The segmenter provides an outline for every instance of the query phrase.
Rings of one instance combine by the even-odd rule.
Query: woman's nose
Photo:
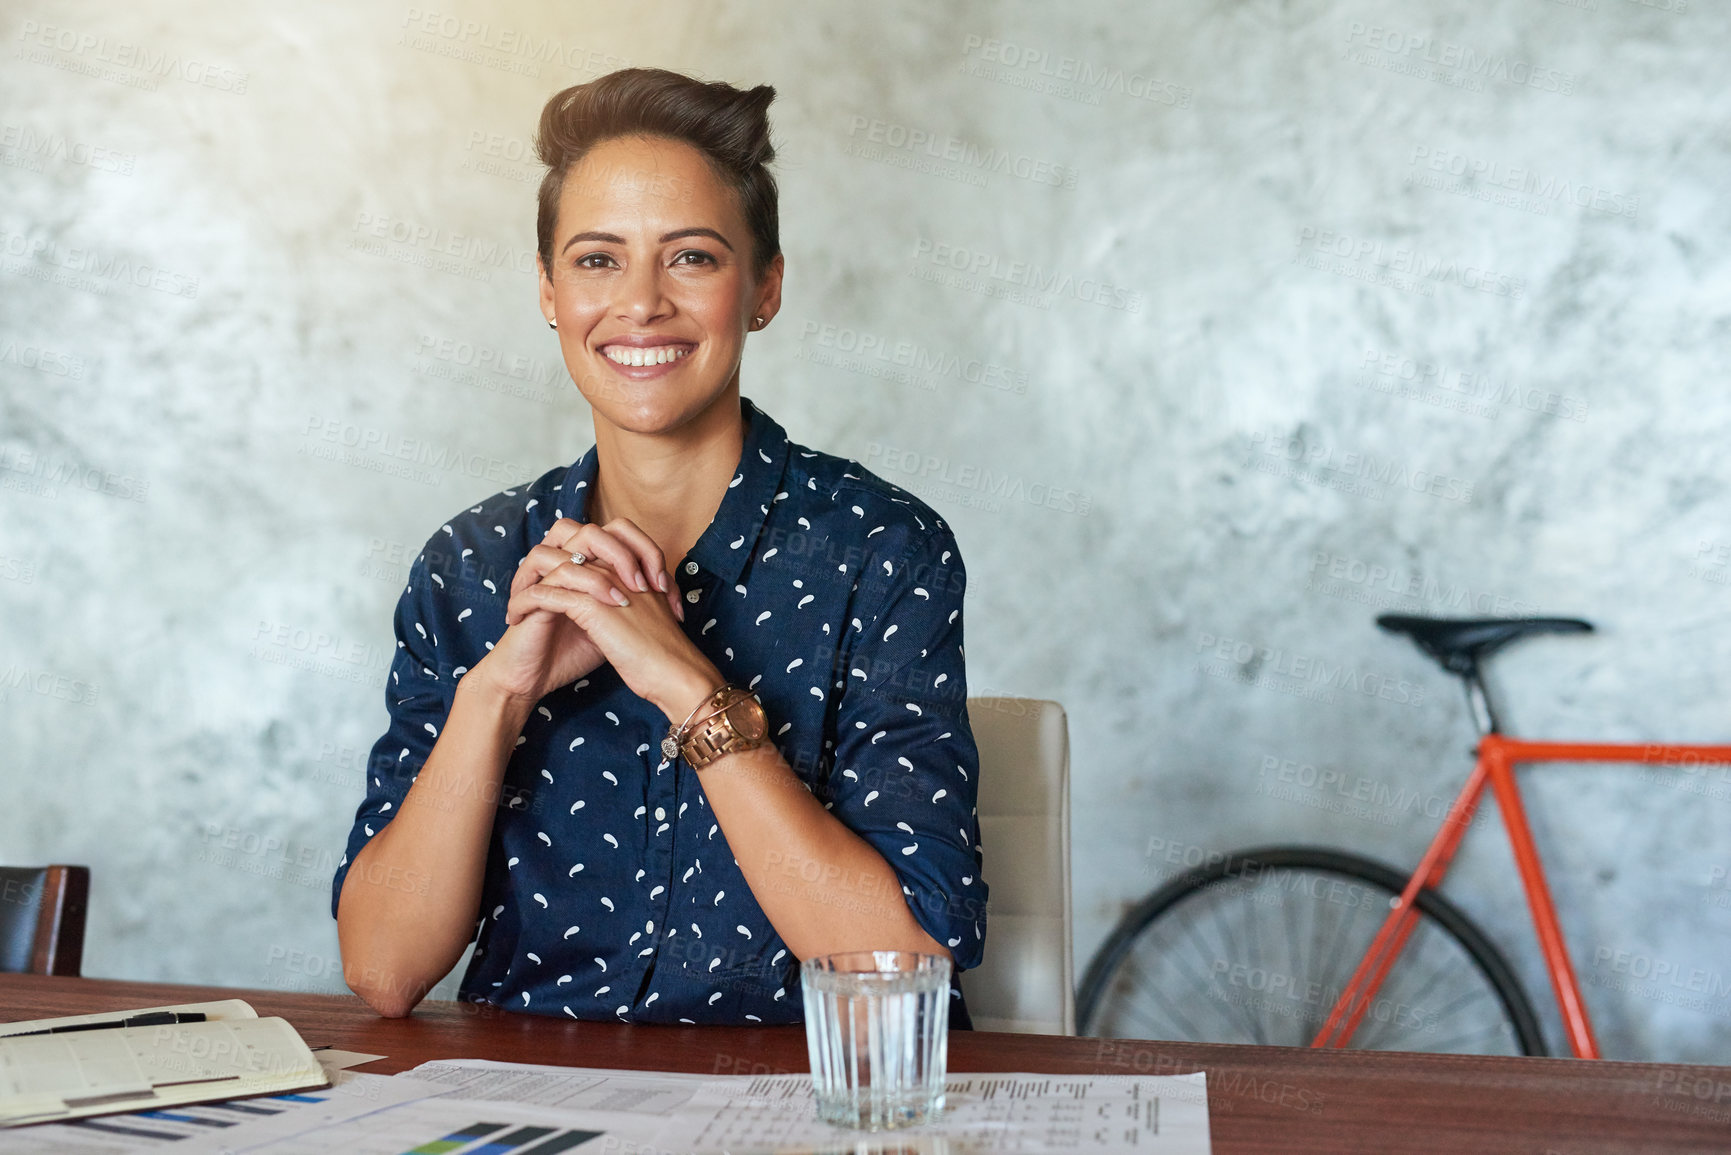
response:
[[[658,261],[634,261],[617,283],[618,290],[615,301],[616,315],[634,324],[643,325],[664,317],[670,310]]]

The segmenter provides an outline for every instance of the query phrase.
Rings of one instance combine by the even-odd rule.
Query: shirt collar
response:
[[[688,553],[688,558],[733,585],[737,583],[760,536],[783,479],[790,450],[785,429],[743,395],[740,400],[745,426],[741,456],[728,489],[715,516]],[[588,501],[598,470],[597,447],[592,446],[570,467],[563,482],[561,506],[570,505],[562,514],[586,522]]]

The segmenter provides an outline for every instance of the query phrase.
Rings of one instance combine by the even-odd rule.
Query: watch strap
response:
[[[735,707],[747,702],[761,712],[751,691],[735,686],[725,686],[712,700],[715,704],[714,710],[698,721],[681,738],[680,753],[692,767],[699,770],[727,754],[756,748],[766,740],[766,736],[750,737],[737,731],[730,714]]]

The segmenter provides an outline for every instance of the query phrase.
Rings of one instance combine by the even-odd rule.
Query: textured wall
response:
[[[972,689],[1060,699],[1072,715],[1078,964],[1129,902],[1185,857],[1269,840],[1330,842],[1411,863],[1434,822],[1422,812],[1461,780],[1470,730],[1455,688],[1413,650],[1370,626],[1373,610],[1581,613],[1601,635],[1528,643],[1495,669],[1515,729],[1544,735],[1731,739],[1727,397],[1731,19],[1697,0],[1464,3],[1025,3],[292,4],[174,0],[146,5],[9,0],[0,29],[0,551],[0,861],[85,861],[95,868],[88,974],[335,990],[326,887],[379,729],[392,602],[419,542],[454,509],[579,454],[592,433],[534,304],[531,127],[550,92],[629,61],[776,86],[788,275],[785,312],[749,348],[745,388],[803,442],[856,457],[921,494],[952,518],[968,560]],[[1731,1059],[1731,772],[1554,767],[1529,775],[1531,809],[1608,1055]],[[1539,1001],[1547,992],[1500,831],[1474,832],[1449,889],[1509,947]],[[1352,811],[1320,773],[1381,800]],[[1660,965],[1706,991],[1637,978]],[[1353,684],[1319,687],[1313,671],[1341,666]]]

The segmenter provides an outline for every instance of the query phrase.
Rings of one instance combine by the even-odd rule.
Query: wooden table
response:
[[[1731,1151],[1731,1068],[1550,1059],[1435,1056],[954,1032],[948,1050],[951,1070],[1126,1074],[1167,1074],[1206,1070],[1214,1151],[1220,1155],[1255,1152],[1307,1153],[1476,1152],[1582,1155],[1589,1152]],[[247,999],[260,1014],[288,1018],[307,1042],[388,1056],[360,1069],[391,1074],[435,1058],[461,1057],[538,1063],[727,1074],[787,1073],[807,1071],[803,1030],[797,1027],[743,1028],[584,1023],[457,1004],[425,1004],[409,1019],[382,1020],[355,997],[0,974],[0,1021],[236,997]]]

